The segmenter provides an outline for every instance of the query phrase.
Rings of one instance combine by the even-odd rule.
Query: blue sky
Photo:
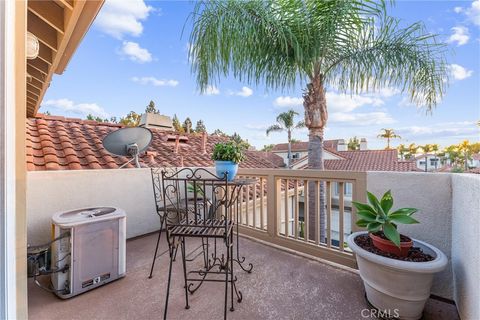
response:
[[[237,132],[259,149],[266,144],[286,142],[286,134],[274,133],[267,137],[264,130],[275,121],[276,115],[293,107],[302,115],[301,87],[287,91],[265,91],[263,87],[255,87],[228,77],[202,95],[198,93],[187,57],[189,29],[188,24],[182,37],[182,30],[194,4],[189,1],[107,1],[62,76],[54,76],[39,112],[48,111],[53,114],[84,118],[88,113],[105,117],[124,117],[131,109],[141,114],[150,100],[154,101],[162,114],[172,116],[176,114],[182,120],[188,116],[195,122],[200,119],[204,120],[209,133],[218,128],[228,133]],[[479,131],[475,124],[480,118],[480,0],[472,1],[397,1],[394,7],[389,8],[390,15],[401,18],[406,24],[422,20],[430,32],[437,33],[449,46],[448,62],[451,70],[451,81],[444,98],[431,115],[409,104],[407,99],[394,88],[388,88],[369,94],[350,96],[330,90],[327,95],[329,121],[325,135],[327,139],[358,137],[366,137],[370,148],[383,148],[385,143],[376,137],[381,128],[392,128],[403,137],[392,144],[437,143],[444,146],[465,140],[479,141]],[[306,129],[295,132],[294,139],[308,140]]]

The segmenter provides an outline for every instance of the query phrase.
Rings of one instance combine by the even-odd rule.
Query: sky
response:
[[[107,0],[67,67],[63,75],[55,75],[38,112],[49,112],[53,115],[85,118],[88,113],[105,118],[125,116],[131,110],[141,114],[152,99],[162,114],[171,116],[175,114],[182,120],[189,116],[194,124],[202,118],[209,132],[219,129],[230,134],[236,132],[259,149],[269,144],[286,142],[286,133],[265,134],[265,129],[274,124],[277,115],[292,108],[299,113],[297,121],[303,120],[302,86],[284,91],[266,91],[264,87],[239,82],[232,77],[223,78],[218,85],[210,87],[203,95],[199,93],[188,59],[190,25],[187,20],[194,6],[193,1],[115,1]],[[402,137],[393,141],[391,145],[437,143],[444,147],[466,139],[475,142],[480,140],[479,127],[475,124],[480,118],[480,1],[396,1],[394,6],[388,6],[389,15],[402,19],[404,25],[422,20],[429,32],[438,34],[440,40],[448,44],[447,59],[451,77],[445,96],[431,114],[409,103],[407,97],[396,88],[387,88],[363,95],[342,94],[332,89],[327,91],[327,103],[329,118],[325,134],[326,139],[348,139],[354,136],[367,139],[369,148],[380,149],[385,147],[385,141],[376,137],[382,128],[391,128]],[[292,136],[298,140],[308,141],[308,131],[300,128]]]

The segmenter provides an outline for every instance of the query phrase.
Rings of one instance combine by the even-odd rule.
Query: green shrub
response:
[[[235,163],[241,163],[245,158],[244,152],[245,148],[238,144],[232,141],[224,143],[217,143],[214,147],[212,156],[212,160],[217,161],[231,161]]]

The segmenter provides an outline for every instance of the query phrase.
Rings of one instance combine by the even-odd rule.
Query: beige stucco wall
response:
[[[97,206],[115,206],[124,209],[127,215],[127,238],[133,237],[157,230],[159,226],[158,216],[156,215],[151,178],[149,169],[114,169],[110,170],[85,170],[51,171],[28,172],[27,179],[27,206],[28,240],[29,244],[39,244],[49,240],[51,236],[51,217],[54,213],[79,208]]]
[[[480,253],[478,246],[480,239],[480,175],[466,174],[456,174],[452,176],[452,210],[453,218],[452,233],[453,237],[452,242],[452,265],[453,269],[454,297],[460,314],[462,319],[478,319],[480,316]]]
[[[452,257],[451,249],[452,221],[452,211],[451,174],[419,173],[380,172],[367,172],[367,189],[379,197],[381,197],[385,191],[391,189],[394,199],[394,208],[409,207],[419,208],[419,212],[415,213],[415,218],[420,221],[420,224],[410,225],[399,225],[399,231],[412,237],[434,245],[445,253],[450,261]],[[442,272],[436,275],[432,289],[432,293],[445,298],[453,299],[453,281],[451,264],[449,263],[446,269]]]

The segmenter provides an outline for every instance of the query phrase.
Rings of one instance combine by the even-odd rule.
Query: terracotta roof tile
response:
[[[414,161],[404,161],[398,160],[397,149],[392,149],[390,150],[365,150],[343,151],[337,151],[337,153],[345,159],[334,159],[336,160],[329,159],[324,161],[325,170],[363,171],[417,171],[416,165]],[[307,166],[303,166],[302,168],[307,168]]]
[[[286,165],[284,161],[283,157],[280,156],[272,152],[258,151],[253,151],[251,152],[255,152],[257,155],[262,157],[273,163],[278,167],[285,167]]]
[[[122,127],[122,125],[55,116],[46,116],[38,113],[37,118],[27,118],[27,151],[27,167],[28,171],[44,170],[114,169],[118,168],[128,161],[129,158],[112,155],[103,148],[102,139],[109,133]],[[211,158],[211,152],[215,143],[225,141],[227,138],[206,135],[206,142],[205,153],[202,153],[203,136],[192,134],[188,135],[182,134],[179,138],[178,154],[174,152],[175,142],[179,133],[173,132],[161,131],[154,129],[152,131],[154,138],[146,153],[140,156],[141,165],[154,166],[213,166],[214,164]],[[245,161],[240,164],[241,167],[260,168],[273,168],[277,167],[274,163],[252,151],[247,151]],[[135,166],[130,163],[125,167],[132,168]]]

